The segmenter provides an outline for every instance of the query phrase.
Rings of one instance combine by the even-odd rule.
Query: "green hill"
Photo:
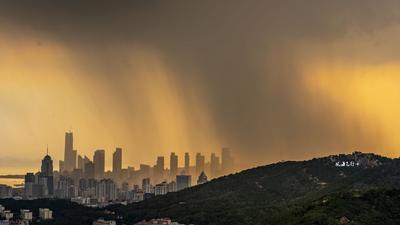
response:
[[[110,208],[122,214],[128,224],[144,219],[170,217],[182,223],[193,223],[197,225],[206,224],[265,224],[266,218],[285,212],[295,205],[304,205],[333,193],[359,192],[363,193],[373,189],[395,189],[400,188],[400,161],[396,159],[391,159],[372,154],[354,153],[350,155],[338,155],[298,162],[283,162],[255,168],[213,180],[205,184],[174,193],[170,193],[165,196],[160,196],[138,203],[125,206],[115,206]],[[344,163],[344,167],[338,167]]]
[[[339,225],[343,224],[354,225],[396,225],[400,224],[400,190],[386,190],[380,189],[378,190],[371,190],[364,193],[352,192],[347,192],[331,194],[317,200],[301,205],[293,205],[287,209],[283,209],[277,213],[266,217],[262,224],[287,225],[298,225],[302,224],[309,225]]]

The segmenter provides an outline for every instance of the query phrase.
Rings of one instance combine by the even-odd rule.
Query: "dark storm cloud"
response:
[[[375,140],[368,141],[356,128],[352,137],[347,137],[337,121],[341,115],[334,106],[317,102],[304,94],[303,87],[299,85],[299,72],[296,67],[297,59],[294,49],[307,43],[319,43],[329,46],[331,42],[344,37],[350,31],[365,35],[373,34],[388,26],[399,23],[399,5],[398,1],[359,1],[165,1],[10,1],[0,3],[0,24],[4,31],[18,36],[39,33],[37,42],[45,45],[47,40],[59,42],[75,51],[87,70],[88,79],[102,80],[107,83],[111,94],[117,96],[123,103],[127,88],[119,74],[127,66],[125,46],[144,45],[160,50],[168,63],[175,70],[174,76],[183,92],[193,88],[205,98],[208,109],[223,143],[230,145],[248,158],[253,159],[268,157],[278,158],[292,155],[299,156],[306,151],[317,152],[343,149],[348,150],[354,147],[376,148],[381,146],[378,134]],[[358,61],[371,60],[370,56],[358,55]],[[359,121],[355,120],[348,127],[356,127]],[[131,105],[123,109],[129,114]]]

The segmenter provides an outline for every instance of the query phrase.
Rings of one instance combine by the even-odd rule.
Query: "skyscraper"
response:
[[[205,158],[201,153],[197,153],[196,156],[196,176],[200,175],[200,173],[204,171],[205,159]]]
[[[177,175],[178,165],[178,157],[173,151],[170,156],[170,177],[173,178]]]
[[[159,183],[161,184],[156,184],[154,188],[154,193],[156,196],[159,195],[164,195],[168,193],[168,183],[164,181],[165,182]]]
[[[64,172],[65,170],[64,161],[63,160],[59,160],[59,172]]]
[[[220,162],[218,161],[220,161],[219,157],[216,156],[215,153],[213,153],[211,154],[210,163],[210,167],[211,177],[214,178],[218,176],[219,174],[220,166]]]
[[[83,171],[84,171],[84,163],[85,165],[84,158],[80,155],[78,155],[77,160],[77,168]]]
[[[65,135],[65,144],[64,161],[62,164],[63,166],[62,171],[66,171],[70,172],[74,170],[76,167],[76,151],[73,150],[73,133],[71,132],[66,132]]]
[[[140,164],[139,175],[139,177],[148,177],[150,176],[150,172],[151,168],[149,165],[144,164]]]
[[[188,152],[186,152],[185,155],[185,159],[184,168],[185,174],[190,174],[190,157]]]
[[[83,159],[83,166],[84,164],[83,169],[83,173],[85,170],[85,165],[90,162],[93,162],[85,155]]]
[[[94,164],[94,173],[95,179],[100,179],[104,178],[105,166],[105,150],[96,150],[94,154],[93,162]]]
[[[162,156],[158,156],[157,159],[156,166],[159,170],[163,171],[164,169],[164,157]]]
[[[53,176],[53,161],[49,155],[47,155],[43,158],[41,166],[41,174],[45,176]]]
[[[155,166],[154,169],[155,181],[156,183],[163,178],[164,172],[164,158],[163,156],[159,156],[158,158],[157,156],[157,161]]]
[[[51,196],[54,194],[54,188],[53,169],[53,161],[49,155],[47,153],[46,155],[42,161],[40,176],[43,181],[44,181],[45,189],[47,189],[47,193],[50,197]]]
[[[231,154],[231,150],[228,148],[222,148],[222,150],[221,169],[223,174],[232,172],[233,168],[233,164],[234,164],[232,155]]]
[[[86,162],[84,168],[85,168],[84,173],[84,177],[87,179],[93,179],[95,176],[94,168],[94,164],[93,162],[89,160],[90,161]]]
[[[177,191],[179,191],[183,189],[187,188],[191,186],[191,176],[189,175],[177,175],[176,178],[177,187]]]
[[[103,179],[97,183],[96,188],[96,196],[98,201],[103,203],[104,202],[112,201],[116,200],[117,196],[117,187],[115,183],[112,179]]]
[[[142,189],[144,193],[150,193],[151,186],[150,179],[150,178],[146,178],[142,179]]]
[[[85,170],[85,165],[90,162],[92,161],[85,155],[85,156],[78,155],[78,166],[77,168],[81,170],[84,174]]]
[[[24,188],[25,196],[25,197],[29,198],[34,197],[36,193],[34,192],[35,176],[33,173],[27,173],[25,176]]]
[[[113,172],[114,178],[120,177],[121,176],[122,166],[122,148],[116,148],[115,152],[113,154]]]
[[[73,150],[72,152],[71,161],[71,165],[72,171],[77,168],[77,150]]]

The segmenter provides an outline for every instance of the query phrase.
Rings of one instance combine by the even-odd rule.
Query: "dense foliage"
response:
[[[0,204],[1,204],[16,214],[15,216],[18,216],[19,210],[22,209],[28,209],[32,211],[34,217],[38,219],[39,208],[49,208],[53,210],[53,214],[54,220],[50,220],[45,222],[41,221],[33,221],[33,224],[72,225],[87,225],[92,224],[94,218],[98,219],[97,218],[106,216],[103,210],[92,208],[88,208],[72,202],[64,200],[43,199],[33,200],[21,200],[5,199],[1,199]]]
[[[281,210],[280,212],[265,218],[263,224],[286,225],[298,225],[302,224],[319,225],[337,225],[341,224],[358,225],[395,225],[400,224],[400,190],[381,190],[372,190],[361,194],[357,192],[348,192],[332,194],[324,197],[315,201],[300,205],[292,205],[289,209]]]

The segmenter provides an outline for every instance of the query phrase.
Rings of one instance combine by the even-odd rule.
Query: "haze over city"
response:
[[[137,166],[141,163],[153,164],[157,156],[175,152],[181,157],[186,151],[194,155],[199,151],[208,156],[224,147],[230,147],[237,160],[238,169],[284,160],[308,158],[357,150],[398,157],[400,146],[399,70],[400,46],[397,42],[400,34],[400,6],[396,0],[378,4],[374,1],[309,1],[238,1],[233,4],[214,4],[214,1],[185,2],[165,1],[97,1],[96,4],[78,1],[43,1],[39,7],[35,1],[1,2],[0,10],[0,174],[36,172],[48,144],[50,153],[55,163],[64,158],[64,133],[71,129],[74,133],[74,146],[80,154],[92,157],[95,149],[106,149],[106,168],[111,169],[111,155],[117,146],[124,149],[123,167]]]

